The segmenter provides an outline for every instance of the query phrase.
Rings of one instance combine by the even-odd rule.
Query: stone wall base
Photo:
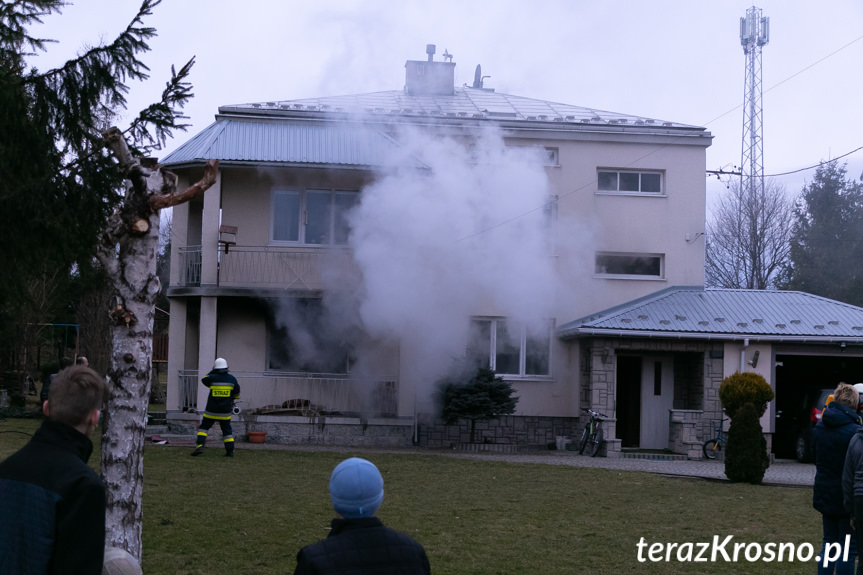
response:
[[[320,416],[312,418],[289,416],[258,416],[255,422],[232,418],[232,430],[236,441],[246,441],[247,430],[267,431],[265,443],[278,444],[294,444],[381,447],[411,447],[413,443],[413,418],[364,419],[349,417],[326,417]],[[187,435],[195,437],[201,417],[185,413],[177,413],[167,415],[168,433],[176,435]],[[221,443],[221,431],[219,425],[215,425],[209,430],[208,444],[216,445]]]
[[[438,448],[461,448],[467,445],[493,445],[500,446],[511,445],[516,450],[520,451],[532,449],[555,449],[558,443],[558,437],[567,437],[574,441],[580,436],[582,425],[577,417],[509,416],[504,416],[494,420],[480,421],[476,422],[475,435],[471,443],[471,421],[462,419],[456,424],[447,425],[440,419],[427,415],[418,415],[418,444],[423,447]],[[498,450],[505,449],[499,446]]]

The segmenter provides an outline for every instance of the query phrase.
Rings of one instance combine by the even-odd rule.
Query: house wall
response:
[[[580,141],[559,143],[560,167],[547,169],[552,188],[559,197],[557,234],[558,268],[561,277],[560,316],[566,322],[674,285],[704,285],[704,244],[705,194],[705,148],[701,146],[658,146],[654,143],[644,144]],[[596,251],[651,253],[665,254],[665,277],[661,279],[605,279],[594,276],[594,255]],[[596,179],[597,167],[660,170],[664,172],[665,194],[658,196],[598,193]]]
[[[775,390],[774,376],[775,372],[773,357],[773,344],[744,341],[735,341],[725,343],[724,352],[723,377],[727,377],[737,372],[752,372],[763,376],[768,384]],[[762,430],[767,433],[775,432],[776,402],[770,401],[760,420]],[[758,360],[754,368],[751,363],[756,352],[758,352]]]
[[[554,259],[558,277],[554,310],[556,326],[672,285],[703,285],[704,252],[703,231],[705,207],[705,143],[674,142],[671,146],[661,138],[617,135],[610,142],[595,134],[535,132],[509,133],[507,143],[557,147],[560,165],[546,167],[551,193],[558,198]],[[215,285],[216,231],[219,224],[237,226],[237,246],[269,246],[272,190],[279,188],[314,188],[361,189],[373,176],[367,171],[256,167],[252,168],[222,168],[218,185],[201,201],[175,209],[175,238],[185,238],[187,245],[204,244],[205,283]],[[195,343],[197,353],[190,355],[188,335],[186,350],[175,349],[169,360],[175,372],[179,357],[200,356],[200,368],[210,367],[212,353],[228,357],[233,369],[266,370],[266,327],[264,321],[219,297],[218,302],[207,302],[202,308],[200,341]],[[579,384],[579,366],[596,363],[597,357],[583,358],[580,348],[556,340],[552,342],[551,378],[512,379],[519,401],[516,414],[521,416],[578,417],[584,399],[603,401],[603,391]],[[421,345],[403,344],[396,355],[400,416],[412,416],[418,406],[432,409],[430,385],[416,369],[424,352]],[[663,254],[665,275],[657,279],[613,279],[596,277],[594,256],[597,251]],[[663,174],[663,194],[657,196],[599,194],[596,183],[597,168],[660,170]],[[179,257],[172,264],[172,282],[178,278]],[[476,309],[476,315],[494,313],[493,309]],[[217,323],[219,336],[210,333]]]

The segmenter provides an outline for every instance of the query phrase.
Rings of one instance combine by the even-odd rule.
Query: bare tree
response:
[[[150,389],[152,366],[152,342],[155,302],[160,290],[160,282],[156,272],[157,253],[160,231],[160,210],[183,203],[205,192],[216,180],[218,161],[207,161],[202,178],[183,192],[177,193],[177,177],[156,163],[133,155],[123,134],[115,127],[105,133],[106,146],[117,160],[119,169],[128,184],[124,198],[107,223],[97,255],[108,276],[112,291],[111,314],[112,322],[111,393],[105,413],[105,430],[102,437],[102,478],[106,485],[107,497],[106,537],[110,545],[125,548],[137,557],[141,556],[143,450],[147,406]]]
[[[756,186],[752,189],[744,189],[738,180],[733,182],[728,191],[713,210],[707,226],[706,261],[706,284],[710,287],[757,289],[776,288],[777,276],[788,261],[793,225],[793,200],[787,197],[784,186],[774,180],[765,180],[763,187]]]

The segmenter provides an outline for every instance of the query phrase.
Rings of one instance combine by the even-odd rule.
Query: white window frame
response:
[[[543,165],[549,167],[560,167],[559,156],[559,147],[544,147],[543,152]]]
[[[336,198],[341,194],[356,194],[354,206],[359,203],[359,192],[355,190],[328,188],[315,188],[311,187],[302,189],[285,187],[272,189],[270,208],[270,226],[269,241],[271,245],[298,246],[347,246],[347,241],[336,243],[334,242],[336,230]],[[326,243],[308,242],[306,236],[309,229],[309,195],[316,192],[325,192],[330,195],[328,233]],[[299,197],[298,206],[297,221],[298,231],[296,240],[278,240],[274,238],[276,227],[276,211],[275,206],[278,197],[284,194],[295,194]]]
[[[665,254],[657,253],[617,252],[601,251],[595,252],[594,265],[594,277],[598,278],[611,279],[644,280],[653,280],[664,281],[666,276],[665,263]],[[635,257],[642,258],[659,258],[659,275],[654,275],[650,274],[608,273],[597,270],[597,259],[601,256],[605,256],[627,258]]]
[[[610,168],[603,168],[599,167],[596,172],[597,182],[597,189],[596,194],[601,195],[628,195],[644,197],[667,197],[664,170],[641,170]],[[631,190],[620,190],[620,174],[637,174],[639,177],[639,190],[635,191]],[[657,175],[659,179],[660,192],[649,192],[641,191],[642,183],[642,175]],[[617,189],[600,189],[600,173],[615,173],[616,177]]]
[[[527,343],[528,329],[523,326],[519,328],[519,374],[497,372],[497,328],[499,322],[510,322],[509,328],[516,327],[509,318],[492,316],[476,316],[471,318],[471,323],[480,322],[490,322],[490,332],[488,352],[488,367],[498,375],[508,380],[549,380],[553,378],[553,347],[554,319],[546,320],[548,327],[548,348],[547,352],[548,374],[526,374],[527,354]]]

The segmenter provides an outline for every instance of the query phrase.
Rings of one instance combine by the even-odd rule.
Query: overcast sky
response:
[[[739,38],[739,20],[753,4],[742,0],[426,0],[165,0],[146,22],[159,31],[144,59],[151,69],[151,81],[131,86],[130,111],[136,111],[157,98],[174,64],[179,67],[194,55],[197,63],[191,76],[196,96],[186,108],[192,127],[168,143],[168,153],[211,123],[220,105],[271,101],[403,89],[405,59],[424,60],[426,44],[437,44],[437,60],[445,49],[455,57],[457,85],[472,82],[476,64],[481,64],[487,87],[509,94],[706,127],[715,137],[707,153],[707,169],[729,169],[741,163],[742,113],[745,61]],[[764,166],[767,175],[805,168],[863,146],[863,72],[863,3],[858,0],[761,0],[757,5],[770,20],[770,42],[763,50]],[[78,0],[31,32],[60,41],[33,62],[43,70],[75,55],[86,43],[109,42],[125,27],[140,5],[140,0]],[[780,178],[790,193],[796,194],[814,173],[813,169]],[[850,175],[858,179],[863,169],[863,149],[847,157]],[[714,177],[707,184],[709,202],[725,189]]]

